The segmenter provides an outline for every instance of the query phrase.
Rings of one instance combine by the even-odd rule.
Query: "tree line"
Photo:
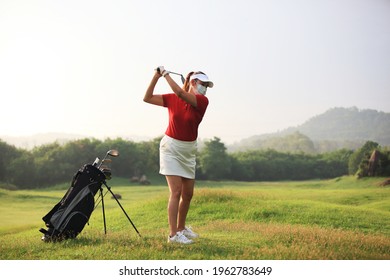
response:
[[[214,180],[222,179],[236,180],[257,181],[295,180],[318,179],[324,179],[333,178],[346,175],[356,175],[360,177],[368,176],[369,162],[370,157],[373,151],[377,150],[380,154],[377,165],[375,176],[390,176],[390,151],[386,148],[380,147],[378,143],[368,141],[361,147],[355,150],[349,149],[340,149],[335,151],[319,154],[282,152],[271,149],[259,150],[250,150],[243,152],[226,153],[226,146],[217,137],[205,143],[205,147],[200,151],[199,158],[199,172],[198,177]]]
[[[355,150],[341,149],[336,151],[320,154],[292,153],[273,150],[259,150],[228,153],[225,145],[218,136],[207,140],[198,152],[197,161],[197,179],[224,180],[257,181],[323,179],[355,174],[366,177],[368,173],[370,155],[375,150],[381,151],[376,176],[390,176],[390,153],[388,149],[380,147],[377,143],[370,141],[366,142],[361,148]],[[149,141],[135,142],[120,138],[101,140],[87,138],[69,142],[65,144],[54,143],[42,145],[30,150],[18,148],[0,140],[0,187],[13,188],[40,188],[70,181],[73,174],[82,166],[87,163],[92,163],[96,157],[102,158],[109,149],[117,149],[120,155],[111,166],[114,176],[129,178],[136,176],[158,174],[159,166],[159,143],[162,138],[156,138]]]
[[[146,173],[158,173],[159,143],[160,139],[156,139],[146,142],[134,142],[125,140],[120,138],[114,139],[99,140],[86,138],[86,139],[71,141],[62,145],[56,142],[39,146],[29,150],[22,149],[8,144],[0,140],[0,186],[11,188],[37,188],[50,186],[69,181],[79,168],[88,163],[93,163],[96,157],[103,158],[108,150],[113,149],[117,149],[121,155],[111,165],[113,175],[117,177],[129,177]]]

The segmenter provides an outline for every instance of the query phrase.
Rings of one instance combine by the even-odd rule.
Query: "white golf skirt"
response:
[[[160,174],[165,175],[174,175],[190,179],[195,179],[196,154],[197,148],[197,141],[189,141],[191,142],[177,140],[166,135],[160,140]]]

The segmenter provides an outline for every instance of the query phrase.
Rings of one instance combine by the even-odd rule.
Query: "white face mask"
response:
[[[202,95],[206,95],[207,87],[200,84],[199,85],[198,83],[196,88],[198,93]]]

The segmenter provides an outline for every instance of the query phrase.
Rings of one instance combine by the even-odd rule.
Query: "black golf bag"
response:
[[[46,241],[58,241],[70,238],[74,238],[81,232],[88,221],[95,207],[95,196],[108,176],[107,169],[104,173],[93,164],[86,164],[78,170],[78,171],[74,176],[70,187],[62,199],[46,215],[42,218],[46,225],[47,229],[40,228],[40,232],[45,233],[41,240]]]

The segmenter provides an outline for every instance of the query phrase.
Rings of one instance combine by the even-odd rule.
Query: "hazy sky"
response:
[[[146,1],[46,0],[0,0],[0,90],[1,94],[0,135],[26,135],[49,132],[64,132],[96,137],[139,136],[156,137],[162,135],[166,129],[168,117],[166,109],[144,103],[142,99],[156,66],[163,65],[166,69],[185,74],[193,70],[205,71],[216,85],[206,93],[211,103],[200,127],[199,137],[203,139],[216,136],[228,143],[257,134],[273,132],[301,124],[310,118],[334,107],[353,107],[390,112],[390,0],[384,0],[252,0]],[[161,79],[156,89],[158,93],[170,92],[165,80]]]

